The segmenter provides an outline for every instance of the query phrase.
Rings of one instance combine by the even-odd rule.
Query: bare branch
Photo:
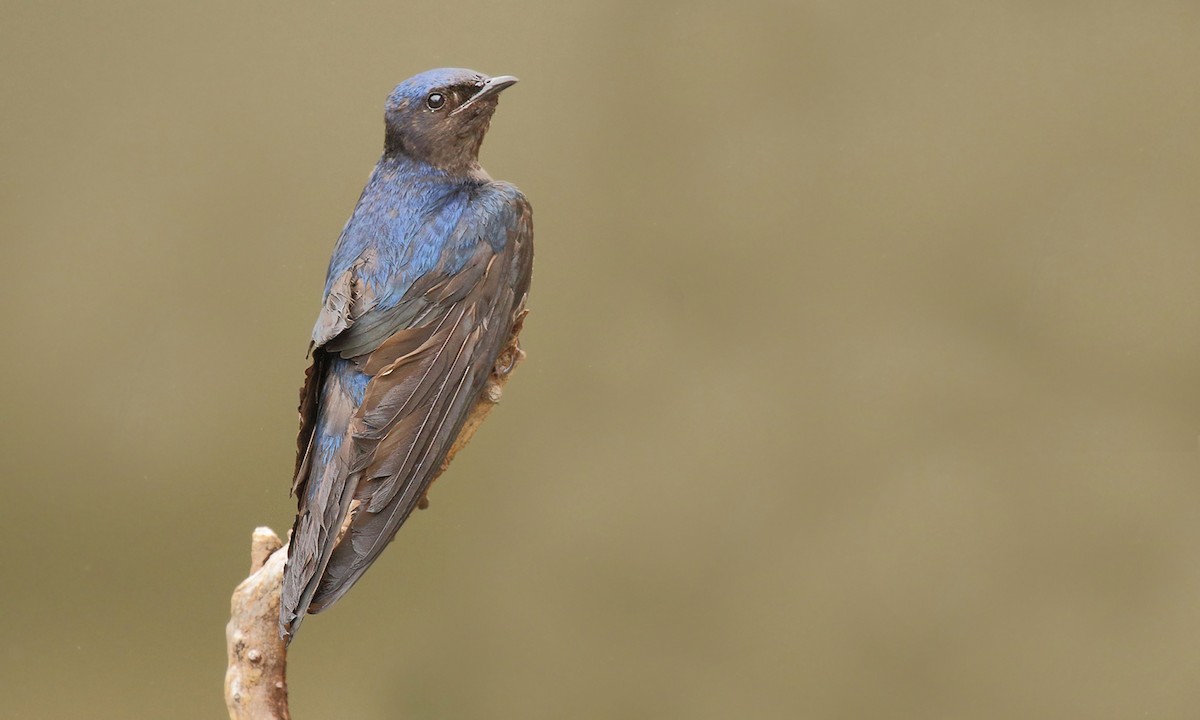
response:
[[[278,628],[280,588],[288,549],[271,529],[261,526],[254,531],[251,555],[251,573],[234,591],[231,603],[231,618],[226,629],[228,665],[225,682],[225,698],[231,720],[290,720],[286,679],[286,647],[280,637]]]

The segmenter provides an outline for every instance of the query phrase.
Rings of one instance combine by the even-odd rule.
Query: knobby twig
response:
[[[270,528],[260,527],[253,532],[250,575],[237,586],[231,599],[231,617],[226,629],[228,665],[225,680],[225,700],[231,720],[290,720],[286,674],[287,648],[279,634],[279,599],[288,548]],[[522,311],[514,325],[512,337],[498,358],[484,389],[434,478],[439,477],[457,453],[468,442],[492,408],[502,398],[502,391],[511,373],[525,357],[517,339],[527,311]],[[428,507],[427,495],[419,503],[420,508]]]
[[[231,618],[226,629],[228,665],[225,680],[225,700],[231,720],[290,720],[286,679],[286,648],[278,630],[280,590],[288,549],[270,528],[260,527],[253,532],[250,576],[240,583],[234,591],[231,603]]]

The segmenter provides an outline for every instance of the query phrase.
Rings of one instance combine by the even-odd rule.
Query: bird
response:
[[[442,68],[420,73],[398,84],[386,100],[384,149],[335,245],[310,346],[311,361],[300,392],[298,450],[292,489],[297,505],[280,596],[279,636],[290,645],[306,613],[323,612],[343,597],[392,540],[413,509],[424,505],[426,494],[493,373],[510,357],[523,321],[533,264],[532,207],[513,184],[492,179],[479,163],[479,151],[502,92],[519,81],[514,76],[489,76],[464,68]]]

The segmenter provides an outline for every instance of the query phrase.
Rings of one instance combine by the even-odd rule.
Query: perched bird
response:
[[[533,253],[531,207],[515,185],[493,180],[479,164],[477,155],[502,91],[518,81],[512,76],[489,77],[467,69],[439,69],[422,73],[399,84],[386,101],[384,150],[335,246],[327,275],[323,304],[312,334],[312,360],[301,393],[297,467],[293,487],[298,503],[281,595],[280,632],[290,642],[306,613],[321,612],[341,598],[380,554],[415,507],[421,503],[501,355],[519,330],[531,274]]]

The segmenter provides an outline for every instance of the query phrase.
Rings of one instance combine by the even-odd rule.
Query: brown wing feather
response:
[[[361,430],[355,436],[357,459],[352,470],[358,474],[357,501],[346,537],[334,549],[310,608],[315,612],[337,600],[372,563],[419,502],[482,389],[498,354],[509,338],[517,309],[516,290],[527,284],[522,274],[510,275],[514,255],[531,254],[523,238],[514,238],[498,256],[487,243],[482,243],[463,269],[437,283],[420,288],[431,308],[423,326],[395,334],[373,352],[359,360],[360,367],[373,376],[357,415]]]
[[[318,349],[312,352],[312,360],[305,372],[305,377],[300,392],[300,400],[298,410],[300,422],[300,430],[297,437],[297,457],[294,478],[291,492],[294,496],[302,494],[310,469],[314,435],[316,426],[320,380],[324,371],[323,365],[324,353]]]
[[[357,277],[359,262],[336,282],[313,333],[316,347],[301,395],[301,425],[294,492],[301,496],[301,512],[297,515],[282,598],[281,630],[290,637],[306,611],[319,612],[340,598],[387,545],[443,467],[449,451],[522,315],[532,269],[532,226],[529,205],[518,194],[507,241],[498,253],[482,239],[474,255],[460,271],[448,274],[438,267],[417,280],[396,307],[380,311]],[[320,422],[342,423],[353,437],[323,467],[319,496],[305,503],[305,486],[313,472],[314,439]],[[335,355],[350,359],[371,378],[362,403],[356,408],[341,408],[348,395],[326,379]]]

